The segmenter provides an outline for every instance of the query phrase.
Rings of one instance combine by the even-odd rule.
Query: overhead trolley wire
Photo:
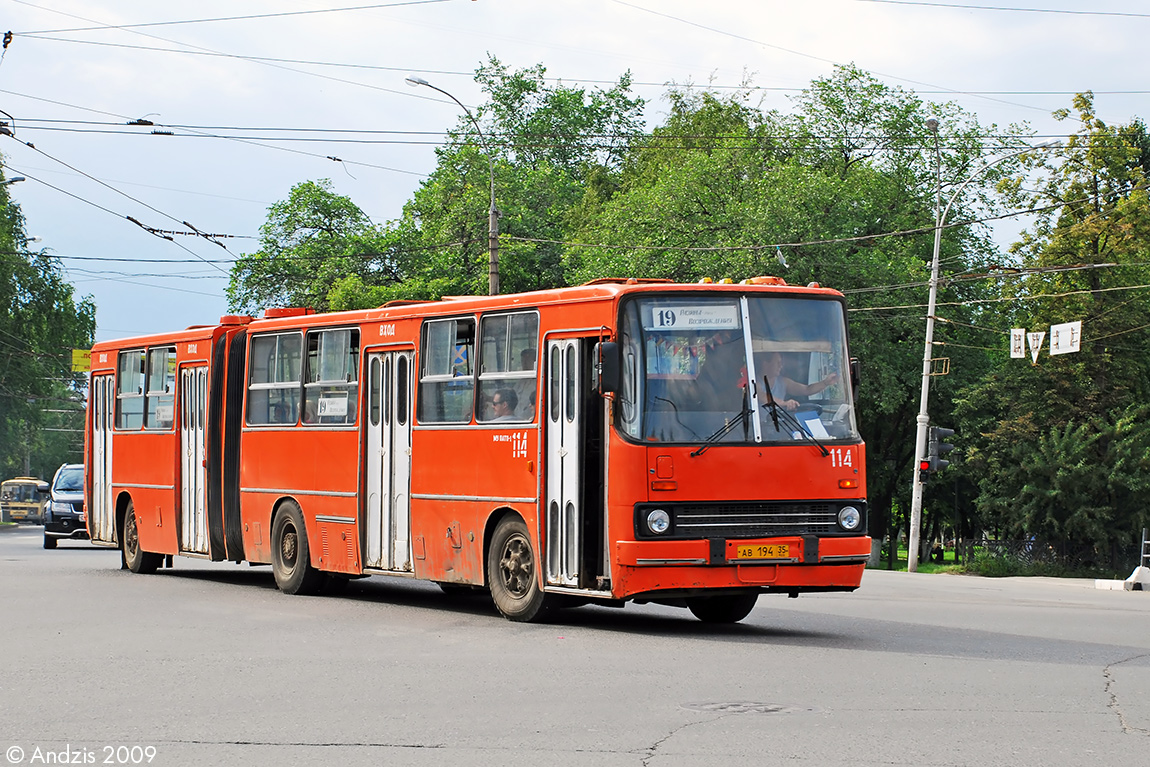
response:
[[[1005,6],[994,6],[954,3],[928,2],[922,0],[857,0],[863,2],[881,4],[932,7],[945,9],[974,10],[1061,15],[1075,15],[1088,16],[1150,18],[1150,14],[1143,13],[1091,10],[1036,8]]]
[[[225,17],[220,17],[127,24],[102,24],[98,26],[64,29],[38,30],[16,33],[22,35],[48,34],[93,31],[101,31],[110,29],[129,30],[147,27],[184,25],[288,17],[346,12],[443,3],[453,0],[402,0],[397,2],[336,8],[327,8]],[[22,0],[14,0],[20,4],[45,10],[51,10]]]
[[[419,66],[389,66],[357,63],[271,57],[200,50],[191,50],[49,36],[45,33],[22,33],[24,37],[35,40],[205,57],[235,58],[249,61],[387,72],[428,74],[474,78],[474,71],[431,69]],[[632,81],[629,85],[636,87],[677,88],[699,88],[703,90],[725,90],[800,93],[809,89],[801,86],[769,86],[745,84],[731,85],[708,83],[704,86],[687,83],[681,85],[666,81]],[[1080,92],[1072,90],[964,90],[961,94],[976,96],[1073,96]],[[615,85],[619,81],[594,78],[569,77],[542,77],[545,82],[596,85]],[[1090,89],[1096,95],[1150,95],[1150,90],[1106,90]],[[952,90],[929,86],[924,89],[916,89],[915,93],[922,95],[948,95],[956,93]]]

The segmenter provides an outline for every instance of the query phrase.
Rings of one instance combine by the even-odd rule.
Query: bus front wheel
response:
[[[163,555],[142,550],[140,543],[136,516],[134,510],[134,504],[130,499],[125,512],[121,537],[124,562],[133,573],[145,574],[154,572],[163,561]]]
[[[507,516],[497,525],[491,540],[487,561],[487,577],[493,601],[501,614],[510,620],[520,622],[529,622],[544,617],[549,606],[546,596],[540,587],[535,553],[526,526],[522,520],[514,516]]]
[[[276,516],[272,531],[273,550],[272,555],[273,574],[278,588],[286,594],[316,594],[324,582],[324,574],[313,567],[310,563],[310,554],[306,530],[301,510],[296,504],[287,501]]]
[[[735,623],[740,621],[752,612],[757,601],[758,593],[748,594],[728,594],[704,597],[695,597],[687,600],[687,605],[690,611],[700,620],[707,623]]]

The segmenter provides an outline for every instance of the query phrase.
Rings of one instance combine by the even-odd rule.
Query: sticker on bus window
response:
[[[317,414],[321,417],[345,417],[348,413],[348,399],[345,392],[342,396],[331,396],[321,397],[318,401]]]
[[[736,329],[740,327],[738,308],[733,305],[717,305],[712,302],[698,305],[651,305],[649,314],[645,318],[644,329],[656,331],[664,330],[703,330]]]

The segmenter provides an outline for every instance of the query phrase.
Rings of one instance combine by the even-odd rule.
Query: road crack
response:
[[[705,724],[712,724],[734,714],[728,714],[710,719],[685,723],[677,727],[647,748],[645,754],[641,760],[642,767],[649,767],[650,762],[656,755],[657,750],[665,743],[688,728]]]
[[[1150,657],[1150,654],[1139,654],[1108,665],[1103,669],[1103,675],[1105,680],[1104,691],[1109,698],[1107,706],[1118,718],[1123,734],[1139,734],[1150,735],[1150,730],[1130,724],[1121,706],[1115,687],[1115,680],[1112,670],[1117,666],[1137,660]]]

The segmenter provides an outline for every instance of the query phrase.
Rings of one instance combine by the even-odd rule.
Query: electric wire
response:
[[[415,66],[389,66],[355,63],[259,56],[247,54],[234,54],[204,50],[186,50],[100,41],[53,37],[42,34],[23,33],[24,36],[34,40],[204,57],[233,58],[261,62],[401,73],[409,74],[413,73],[446,76],[474,78],[474,71],[441,70]],[[632,81],[630,86],[648,88],[675,88],[729,91],[799,93],[809,89],[801,86],[766,86],[749,84],[727,85],[709,82],[704,86],[689,84],[681,85],[666,81]],[[1080,91],[1068,90],[964,90],[961,94],[976,96],[1075,96]],[[544,82],[596,85],[616,85],[619,81],[594,78],[572,77],[542,77]],[[1095,96],[1129,95],[1148,95],[1150,90],[1108,90],[1090,89]],[[929,87],[916,89],[915,93],[922,95],[953,95],[954,90]]]
[[[135,224],[148,233],[171,242],[181,249],[187,252],[201,262],[210,263],[172,237],[158,234],[150,228],[132,217],[121,214],[106,207],[61,188],[27,173],[19,171],[6,163],[0,163],[4,167],[19,173],[29,179],[37,182],[76,200],[110,214],[118,218],[127,220]],[[217,265],[213,268],[220,269]]]
[[[110,29],[129,30],[146,27],[171,26],[276,18],[379,9],[407,6],[423,5],[445,3],[453,0],[402,0],[397,2],[336,8],[327,8],[225,17],[221,17],[126,24],[102,24],[98,26],[80,28],[28,31],[15,34],[24,35],[66,33],[92,31],[101,31]],[[41,9],[45,8],[20,0],[14,0],[20,4]]]
[[[758,40],[717,28],[704,25],[690,20],[647,8],[622,0],[610,0],[614,3],[724,36],[809,59],[837,66],[842,66],[841,62]],[[1045,112],[1044,108],[983,95],[979,95],[975,97],[1011,106]],[[870,70],[874,74],[919,86],[940,88],[940,86],[893,75],[875,70]],[[942,89],[954,95],[976,96],[975,94],[955,89]]]
[[[1137,18],[1150,18],[1150,14],[1142,13],[1090,10],[1055,9],[980,5],[954,3],[928,2],[921,0],[856,0],[860,2],[895,5],[932,7],[946,9],[972,10],[1066,15]]]

